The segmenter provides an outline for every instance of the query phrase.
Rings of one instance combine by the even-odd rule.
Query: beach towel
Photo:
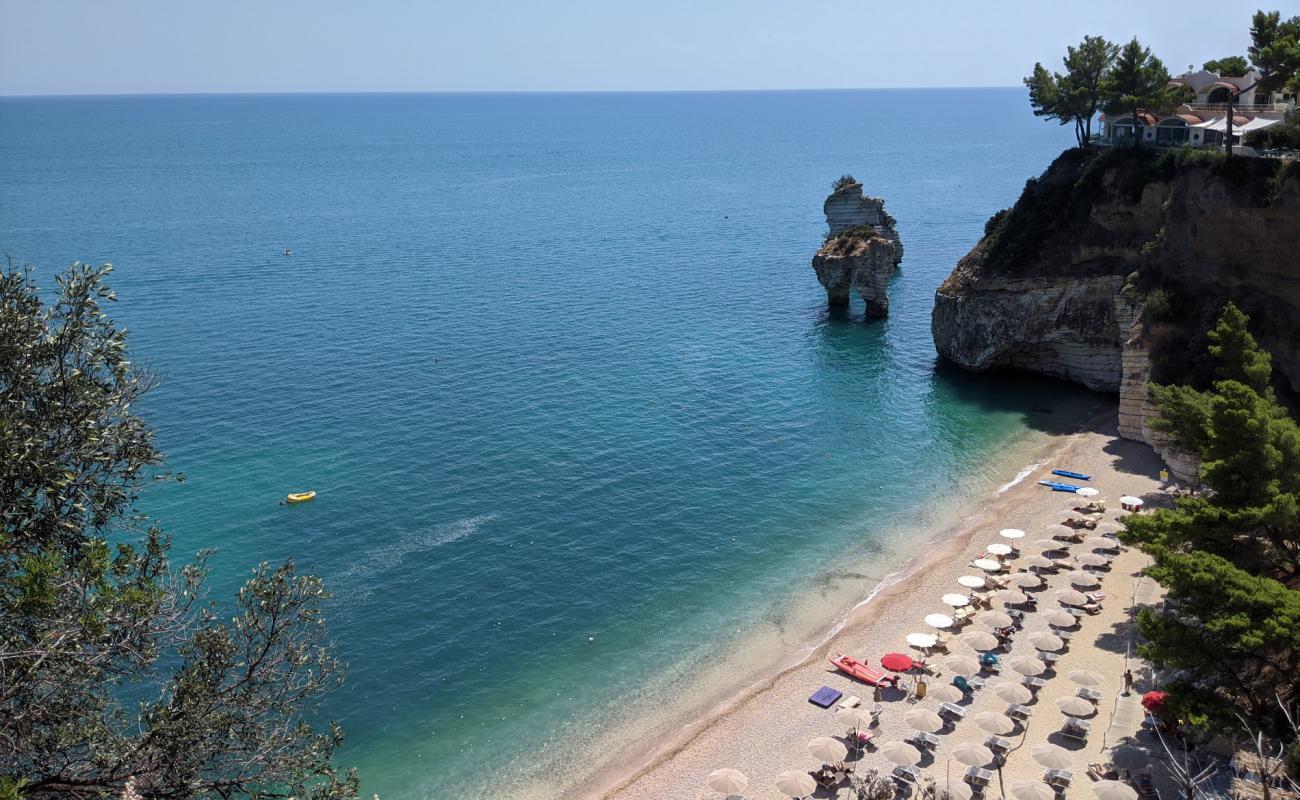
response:
[[[830,687],[823,686],[812,694],[809,698],[809,702],[822,708],[828,708],[839,700],[843,695],[843,693]]]

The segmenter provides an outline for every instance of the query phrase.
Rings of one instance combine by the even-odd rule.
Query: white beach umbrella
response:
[[[1115,540],[1105,536],[1092,536],[1083,543],[1084,547],[1089,550],[1113,550],[1119,548],[1119,543]]]
[[[1076,684],[1087,687],[1097,686],[1103,683],[1102,676],[1094,672],[1083,670],[1076,670],[1068,673],[1069,679]]]
[[[1040,631],[1031,634],[1028,638],[1030,642],[1036,649],[1049,652],[1056,652],[1064,648],[1065,644],[1064,640],[1054,634],[1044,631]]]
[[[1003,570],[1003,566],[1000,562],[993,559],[981,558],[972,562],[972,565],[987,572],[995,572]]]
[[[907,643],[912,646],[921,649],[928,649],[934,646],[937,642],[937,638],[931,634],[921,633],[911,633],[906,636]]]
[[[1021,562],[1027,567],[1043,569],[1052,567],[1053,562],[1045,556],[1038,555],[1028,557]]]
[[[1004,589],[993,593],[992,598],[997,602],[1007,605],[1018,605],[1026,602],[1028,598],[1024,593],[1014,589]]]
[[[947,658],[943,661],[944,667],[950,672],[958,676],[968,677],[977,673],[980,671],[980,665],[977,659],[973,657],[964,655],[954,655]]]
[[[842,724],[855,730],[859,730],[870,727],[873,721],[873,713],[868,709],[860,707],[854,708],[843,708],[836,712],[835,717]]]
[[[972,794],[972,788],[957,779],[937,779],[933,787],[933,798],[942,798],[946,796],[948,800],[971,800]]]
[[[925,624],[937,629],[945,629],[953,626],[953,619],[945,614],[933,613],[926,616],[924,619]]]
[[[745,790],[748,784],[748,779],[742,772],[729,768],[723,768],[714,771],[708,776],[707,785],[715,791],[726,795],[737,794]]]
[[[1094,530],[1097,534],[1117,534],[1125,530],[1125,526],[1121,523],[1110,521],[1104,521],[1098,523]]]
[[[1041,586],[1043,581],[1039,576],[1032,573],[1022,572],[1010,576],[1010,583],[1018,587],[1025,588],[1035,588]]]
[[[1144,501],[1142,499],[1135,496],[1122,496],[1120,499],[1120,504],[1128,506],[1132,506],[1140,508],[1144,505]]]
[[[1017,683],[1011,682],[1003,682],[993,687],[994,693],[1001,699],[1008,703],[1019,704],[1027,703],[1034,699],[1033,693],[1026,687]]]
[[[1100,585],[1099,579],[1094,575],[1090,573],[1082,571],[1072,571],[1066,574],[1071,584],[1077,587],[1085,589],[1095,588]]]
[[[1046,671],[1046,664],[1037,658],[1025,656],[1011,661],[1008,665],[1012,670],[1022,675],[1031,677],[1039,675]]]
[[[1033,747],[1030,754],[1041,765],[1049,769],[1069,769],[1073,764],[1073,756],[1070,751],[1051,743],[1043,743]]]
[[[1016,723],[1009,716],[996,712],[986,711],[975,715],[974,720],[976,725],[987,732],[999,735],[1009,734],[1015,729]]]
[[[1079,564],[1087,566],[1100,566],[1109,563],[1109,559],[1099,553],[1093,552],[1087,552],[1076,555],[1076,560]]]
[[[956,608],[960,608],[970,604],[970,598],[966,595],[955,593],[949,593],[942,596],[941,601],[947,605]]]
[[[904,723],[916,730],[928,733],[935,733],[944,727],[944,722],[937,713],[925,708],[913,708],[905,713],[903,717]]]
[[[836,739],[828,737],[818,737],[808,742],[808,750],[813,757],[825,763],[836,763],[846,760],[848,753],[848,749],[843,743]]]
[[[1078,622],[1077,618],[1072,614],[1063,610],[1057,609],[1053,609],[1044,612],[1042,616],[1049,625],[1062,628],[1067,628],[1076,626]]]
[[[1094,487],[1082,487],[1076,490],[1075,494],[1084,497],[1095,497],[1100,493],[1099,490]]]
[[[1077,606],[1081,606],[1087,603],[1087,597],[1082,593],[1076,590],[1070,589],[1060,589],[1055,594],[1057,600],[1064,605]]]
[[[951,684],[939,684],[928,689],[927,697],[939,703],[954,702],[960,701],[964,696],[960,689]]]
[[[999,536],[1012,540],[1024,538],[1026,534],[1023,530],[1011,528],[1006,529],[999,530]]]
[[[1057,524],[1048,527],[1045,532],[1054,539],[1059,538],[1071,539],[1078,536],[1077,530],[1064,525]]]
[[[980,614],[977,618],[977,622],[989,628],[995,629],[1006,628],[1012,626],[1013,622],[1012,618],[1004,612],[993,610]]]
[[[1011,546],[1001,542],[995,542],[990,544],[986,547],[986,551],[995,555],[1004,556],[1009,555],[1013,549]]]
[[[1064,714],[1075,717],[1083,717],[1090,716],[1096,713],[1097,709],[1091,702],[1080,697],[1074,696],[1058,698],[1055,702],[1057,706]]]
[[[982,588],[986,585],[986,581],[982,576],[966,575],[958,577],[957,582],[963,587],[971,589],[978,589]]]
[[[1064,542],[1054,539],[1046,538],[1036,540],[1032,543],[1033,548],[1043,552],[1061,550],[1068,550],[1068,544]]]
[[[1055,789],[1042,782],[1014,782],[1012,786],[1012,794],[1018,800],[1052,800],[1055,796]]]
[[[958,636],[959,640],[973,649],[982,651],[994,649],[999,646],[999,640],[990,632],[983,630],[972,630]]]
[[[1088,516],[1074,508],[1066,508],[1060,514],[1060,518],[1063,520],[1068,520],[1074,522],[1084,522],[1088,520]]]
[[[921,753],[913,746],[903,741],[889,741],[880,746],[879,753],[892,763],[904,766],[916,765],[921,759]]]
[[[814,793],[817,788],[816,782],[807,771],[788,771],[780,774],[775,781],[775,787],[783,794],[793,798],[803,798]]]
[[[1092,787],[1098,800],[1137,800],[1138,794],[1135,789],[1122,782],[1113,780],[1100,780],[1093,783]]]
[[[969,766],[984,767],[991,763],[994,757],[992,751],[987,747],[970,742],[962,742],[953,746],[951,753],[952,757],[959,762]]]

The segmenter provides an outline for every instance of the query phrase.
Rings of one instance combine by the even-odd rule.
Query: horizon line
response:
[[[291,96],[421,95],[516,95],[631,94],[695,94],[898,91],[984,90],[1024,88],[1018,85],[964,85],[960,86],[828,87],[775,88],[631,89],[558,89],[410,90],[263,90],[140,91],[102,92],[0,93],[0,99],[51,99],[161,97],[222,97]]]

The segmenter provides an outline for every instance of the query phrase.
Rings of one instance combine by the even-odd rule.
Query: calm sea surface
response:
[[[1010,477],[998,456],[1034,436],[1035,406],[1087,401],[1082,394],[1049,382],[976,380],[937,369],[928,324],[933,291],[999,210],[1072,139],[1071,131],[1032,118],[1021,89],[763,93],[426,96],[264,96],[0,100],[0,251],[39,266],[43,281],[74,259],[115,263],[116,317],[131,329],[135,357],[166,377],[144,408],[183,484],[150,491],[143,504],[174,533],[178,556],[215,544],[213,589],[228,594],[256,560],[291,557],[325,577],[334,593],[329,628],[350,668],[348,685],[325,705],[349,734],[341,761],[361,767],[365,790],[390,798],[455,798],[566,784],[626,709],[665,707],[692,692],[692,678],[753,633],[794,646],[817,634],[789,614],[796,596],[823,585],[828,619],[868,592],[874,581],[835,572],[877,554],[895,566],[908,553],[890,539],[943,499],[990,491]],[[834,178],[849,171],[886,200],[907,247],[887,322],[828,314],[809,262],[825,230],[820,206]],[[278,506],[288,490],[316,489],[314,504]]]

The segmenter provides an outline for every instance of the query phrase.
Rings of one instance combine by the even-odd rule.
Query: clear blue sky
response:
[[[1037,60],[1056,67],[1065,46],[1092,32],[1120,41],[1136,35],[1153,47],[1174,74],[1209,58],[1244,53],[1255,2],[1194,0],[1180,2],[1024,0],[639,0],[179,0],[0,0],[0,94],[179,92],[607,90],[982,86],[1016,85]],[[1295,0],[1264,6],[1298,14]]]

